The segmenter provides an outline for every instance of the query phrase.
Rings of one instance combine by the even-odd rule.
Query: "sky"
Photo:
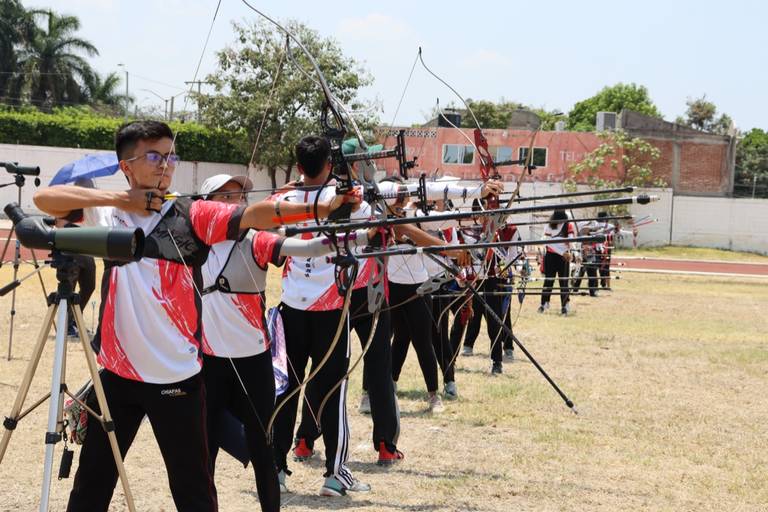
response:
[[[495,101],[503,99],[566,112],[577,102],[593,95],[603,87],[621,82],[644,85],[666,119],[671,120],[685,112],[687,99],[705,96],[733,118],[739,129],[768,128],[768,29],[768,2],[754,0],[700,1],[543,0],[528,2],[486,0],[480,3],[449,1],[418,1],[252,0],[253,5],[281,21],[295,18],[326,37],[334,37],[345,54],[363,64],[375,80],[360,96],[381,103],[381,121],[391,123],[410,70],[420,45],[427,64],[465,97]],[[46,7],[81,18],[81,34],[101,51],[92,63],[100,73],[128,70],[130,92],[141,105],[163,104],[151,91],[164,98],[184,92],[203,53],[199,80],[216,70],[215,53],[233,42],[232,21],[256,20],[257,16],[239,0],[223,0],[206,53],[202,49],[218,0],[22,0],[26,7]],[[439,97],[442,106],[458,100],[440,83],[417,66],[394,124],[401,125],[423,122]],[[186,101],[177,98],[177,110]]]

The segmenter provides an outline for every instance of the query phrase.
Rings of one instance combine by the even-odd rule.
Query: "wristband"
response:
[[[280,210],[280,200],[278,199],[274,204],[274,209],[276,217],[277,222],[278,221],[279,225],[283,225],[285,224],[282,216]]]

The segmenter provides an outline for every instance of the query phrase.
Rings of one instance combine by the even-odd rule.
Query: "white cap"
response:
[[[242,175],[234,176],[234,177],[228,174],[217,174],[205,180],[200,189],[199,192],[203,199],[207,199],[210,194],[217,191],[230,182],[236,182],[240,184],[244,190],[249,190],[253,188],[251,180],[246,176]]]

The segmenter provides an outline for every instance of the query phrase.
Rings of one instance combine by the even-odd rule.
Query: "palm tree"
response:
[[[39,108],[48,108],[54,105],[84,103],[87,99],[87,82],[95,73],[87,62],[79,53],[84,53],[89,56],[98,55],[98,50],[89,42],[75,36],[81,25],[77,17],[65,15],[61,16],[49,10],[36,10],[29,13],[35,18],[47,19],[47,23],[42,27],[38,26],[32,38],[20,52],[19,64],[25,73],[31,102]]]
[[[121,78],[116,72],[112,72],[103,77],[97,73],[94,73],[86,79],[86,84],[89,98],[92,104],[121,108],[125,105],[126,97],[124,93],[118,92],[118,88],[121,83]],[[132,102],[132,96],[127,99]]]
[[[19,49],[32,35],[35,28],[34,23],[21,3],[17,0],[0,0],[0,103],[9,103],[16,104],[20,102],[20,91],[23,85],[23,75],[18,73],[19,69]]]

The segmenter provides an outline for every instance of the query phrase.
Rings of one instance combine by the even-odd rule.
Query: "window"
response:
[[[506,146],[490,146],[489,148],[490,152],[494,159],[494,162],[501,162],[508,161],[513,159],[513,148]]]
[[[473,146],[467,145],[445,144],[443,147],[443,156],[442,160],[444,164],[472,164],[474,159],[474,154],[475,150]]]
[[[547,166],[547,148],[539,148],[537,147],[533,149],[532,165],[543,168]],[[526,157],[528,152],[528,148],[521,147],[519,150],[519,159],[523,161]]]

